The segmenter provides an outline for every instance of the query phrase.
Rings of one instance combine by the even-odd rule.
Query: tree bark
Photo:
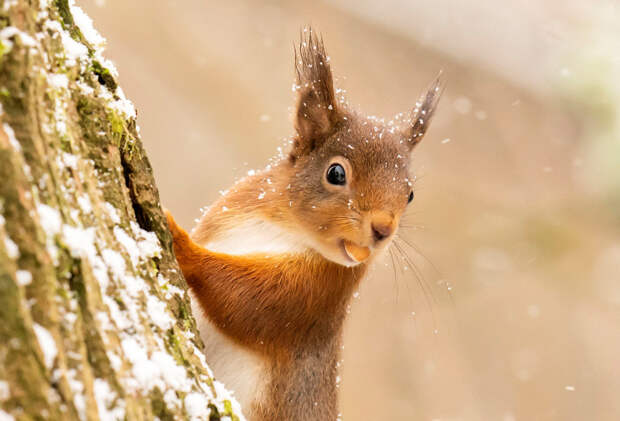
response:
[[[171,241],[148,159],[141,143],[134,107],[122,94],[113,65],[102,56],[103,41],[93,29],[89,18],[69,0],[4,0],[0,2],[0,244],[0,421],[19,419],[87,420],[198,419],[243,419],[238,405],[220,383],[214,381],[206,364],[190,307],[185,283],[173,254]]]

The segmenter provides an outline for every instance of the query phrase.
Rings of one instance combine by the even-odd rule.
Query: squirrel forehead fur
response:
[[[441,92],[441,79],[437,78],[422,98],[417,102],[414,110],[408,115],[401,115],[386,124],[382,120],[366,117],[357,112],[349,110],[343,97],[335,94],[329,58],[326,54],[322,39],[316,36],[311,28],[303,30],[299,50],[295,52],[297,102],[294,118],[297,135],[288,159],[297,171],[296,177],[310,181],[313,174],[323,175],[328,161],[334,157],[341,156],[348,160],[352,168],[351,180],[361,206],[370,209],[381,206],[396,209],[404,207],[410,188],[409,164],[411,151],[423,136],[429,124]],[[325,190],[312,185],[318,189],[306,189],[314,199],[325,198]]]
[[[336,157],[345,157],[351,168],[347,175],[351,187],[346,196],[355,202],[355,207],[362,211],[375,209],[396,210],[405,207],[411,186],[410,179],[410,149],[403,135],[399,132],[383,126],[379,123],[356,115],[352,113],[347,113],[348,117],[313,150],[296,158],[293,165],[295,173],[292,184],[293,190],[299,185],[311,201],[324,200],[334,195],[321,187],[321,180],[330,162]],[[308,183],[313,180],[312,186]]]

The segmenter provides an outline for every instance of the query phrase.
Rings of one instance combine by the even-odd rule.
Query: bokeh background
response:
[[[293,74],[292,50],[301,26],[310,23],[323,34],[340,87],[346,89],[350,103],[369,114],[389,117],[409,108],[441,68],[448,84],[430,131],[415,153],[416,195],[398,244],[413,262],[388,254],[362,285],[347,321],[341,389],[341,409],[344,420],[620,420],[620,14],[615,1],[593,0],[498,1],[492,0],[337,0],[331,1],[79,0],[108,41],[108,56],[118,64],[122,86],[138,108],[142,137],[153,166],[163,202],[186,228],[192,227],[200,210],[251,168],[262,168],[293,129],[290,120]]]

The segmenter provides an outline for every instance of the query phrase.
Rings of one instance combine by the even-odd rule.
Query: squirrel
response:
[[[299,49],[295,48],[296,104],[293,116],[295,132],[288,155],[240,180],[205,212],[190,235],[176,224],[171,214],[166,212],[175,254],[189,288],[193,311],[209,363],[216,377],[234,392],[248,420],[338,420],[337,387],[343,325],[347,305],[371,263],[389,245],[397,230],[401,216],[414,197],[409,166],[411,152],[426,132],[442,91],[441,72],[408,115],[400,114],[390,123],[352,111],[334,88],[330,64],[322,38],[308,28],[302,31]]]

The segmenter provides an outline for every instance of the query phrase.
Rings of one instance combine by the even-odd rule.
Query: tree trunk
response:
[[[186,285],[173,254],[172,245],[149,163],[141,142],[134,108],[117,85],[115,68],[102,57],[103,40],[92,27],[90,19],[69,0],[0,0],[0,285],[0,421],[16,419],[88,420],[143,419],[242,419],[241,410],[222,385],[212,379],[190,309]]]

